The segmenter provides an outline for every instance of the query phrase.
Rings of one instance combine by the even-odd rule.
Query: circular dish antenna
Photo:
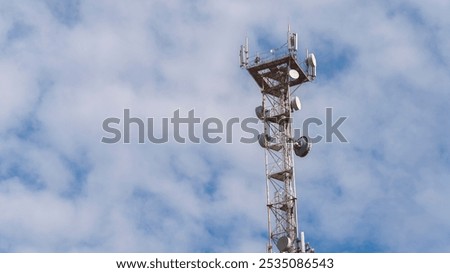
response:
[[[278,248],[280,252],[284,252],[288,250],[291,246],[292,243],[290,238],[286,236],[282,236],[277,242],[277,248]]]
[[[295,80],[298,79],[300,75],[299,76],[299,72],[293,69],[290,69],[288,73],[291,78]]]
[[[311,148],[311,143],[308,138],[309,137],[303,136],[297,140],[294,144],[294,151],[296,155],[300,157],[304,157],[310,152]]]

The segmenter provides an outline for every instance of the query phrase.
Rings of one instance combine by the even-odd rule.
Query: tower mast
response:
[[[304,240],[304,234],[298,230],[297,199],[295,183],[294,154],[300,157],[306,156],[310,150],[311,144],[306,135],[297,139],[293,136],[292,119],[293,112],[301,109],[300,99],[293,95],[292,87],[314,80],[316,76],[316,62],[313,54],[308,54],[303,62],[299,62],[297,56],[298,44],[297,33],[291,32],[289,25],[287,36],[287,44],[277,49],[271,49],[269,53],[258,54],[250,59],[249,55],[248,40],[241,46],[240,55],[240,65],[247,70],[259,86],[262,97],[262,104],[255,109],[256,115],[264,123],[264,131],[258,137],[259,144],[265,149],[266,200],[268,223],[268,237],[267,252],[273,252],[273,243],[277,248],[279,252],[314,252]]]

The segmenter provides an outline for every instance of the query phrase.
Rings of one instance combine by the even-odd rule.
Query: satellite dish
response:
[[[307,61],[308,66],[313,67],[313,68],[317,66],[315,65],[317,65],[315,55],[313,53],[309,53],[311,54],[308,54]]]
[[[291,52],[291,50],[297,51],[298,45],[297,33],[291,33],[289,34],[288,43],[288,48]]]
[[[261,133],[258,137],[258,141],[261,147],[264,148],[268,148],[273,150],[278,151],[282,149],[282,145],[275,143],[273,143],[275,139],[267,134],[265,133]]]
[[[290,104],[292,112],[293,111],[297,111],[301,109],[301,102],[299,98],[299,96],[298,98],[297,96],[292,99]]]
[[[263,107],[261,106],[259,106],[255,108],[255,113],[257,117],[261,120],[263,120],[264,117],[263,112]]]
[[[294,151],[296,155],[300,157],[304,157],[310,152],[311,148],[311,143],[307,137],[305,136],[301,136],[294,144]]]
[[[285,252],[291,248],[292,242],[290,238],[286,236],[282,236],[277,242],[277,248],[278,248],[280,252]]]
[[[269,117],[270,113],[269,109],[264,110],[262,106],[259,106],[255,108],[255,113],[257,117],[261,120],[262,120],[266,117]]]
[[[261,147],[263,148],[267,148],[268,146],[268,142],[270,141],[270,137],[266,134],[264,133],[260,133],[258,137],[258,141]]]
[[[288,73],[291,78],[291,79],[295,80],[299,78],[300,74],[299,76],[299,72],[293,69],[289,70],[289,73]]]

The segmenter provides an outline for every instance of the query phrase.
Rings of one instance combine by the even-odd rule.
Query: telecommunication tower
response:
[[[248,71],[260,88],[262,96],[262,104],[255,109],[256,115],[264,124],[264,132],[258,136],[259,143],[265,150],[265,168],[268,223],[268,238],[267,252],[272,252],[274,243],[280,252],[298,253],[303,252],[315,252],[305,241],[304,233],[298,231],[297,200],[295,183],[294,154],[300,157],[305,157],[311,149],[311,143],[307,136],[303,136],[297,139],[293,136],[292,121],[293,112],[301,109],[301,103],[299,98],[293,95],[297,88],[292,88],[307,82],[313,81],[316,76],[316,60],[314,54],[306,52],[306,59],[299,60],[297,55],[298,47],[298,39],[297,34],[290,31],[288,26],[287,43],[276,49],[272,49],[268,52],[249,57],[248,38],[240,49],[240,66]]]

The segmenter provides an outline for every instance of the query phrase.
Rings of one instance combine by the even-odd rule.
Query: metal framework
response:
[[[294,140],[292,125],[292,113],[301,108],[299,98],[293,96],[292,87],[311,81],[315,78],[315,58],[313,54],[309,54],[303,63],[299,63],[297,59],[297,34],[288,31],[288,43],[277,50],[272,50],[267,54],[261,55],[257,54],[251,61],[248,55],[248,41],[242,46],[240,55],[241,67],[246,68],[260,88],[262,96],[262,105],[256,108],[256,115],[264,122],[264,131],[259,137],[259,143],[265,150],[265,165],[268,224],[268,238],[267,252],[272,252],[274,243],[280,252],[313,252],[309,245],[305,243],[303,233],[299,236],[297,212],[297,199],[295,183],[294,153],[302,158],[309,152],[311,145],[306,137]]]

